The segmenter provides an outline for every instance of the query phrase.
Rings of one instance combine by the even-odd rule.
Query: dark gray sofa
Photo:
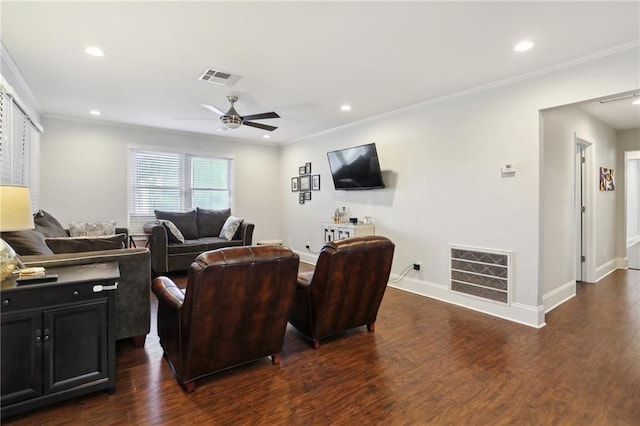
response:
[[[151,268],[155,275],[164,274],[168,272],[186,271],[198,255],[206,251],[227,247],[251,245],[254,228],[254,224],[242,221],[232,238],[228,240],[219,236],[226,221],[230,216],[230,209],[212,210],[198,208],[188,212],[168,212],[156,211],[157,221],[144,224],[144,230],[148,236],[147,246],[151,252]],[[167,220],[176,226],[184,238],[184,242],[180,242],[175,239],[166,225]]]

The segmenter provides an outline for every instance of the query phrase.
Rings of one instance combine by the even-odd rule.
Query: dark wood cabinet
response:
[[[0,349],[1,387],[0,408],[2,417],[18,414],[44,405],[106,388],[111,394],[115,389],[115,336],[114,332],[115,304],[114,294],[119,276],[117,262],[55,268],[49,268],[46,273],[58,275],[58,281],[23,285],[13,282],[3,282],[0,291],[1,308],[1,345]]]

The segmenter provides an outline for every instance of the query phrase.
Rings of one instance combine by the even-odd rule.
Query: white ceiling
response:
[[[640,39],[640,2],[335,2],[1,2],[1,40],[35,95],[43,114],[139,125],[260,141],[265,131],[248,127],[220,132],[217,117],[199,104],[210,104],[227,111],[226,95],[235,94],[241,97],[235,107],[241,115],[277,111],[283,118],[260,121],[280,127],[270,135],[269,143],[284,143],[363,119],[483,85],[544,70],[607,51],[637,45]],[[232,88],[196,80],[208,66],[243,76]],[[525,54],[512,51],[514,44],[524,38],[534,39],[538,46]],[[640,127],[639,107],[624,113],[636,121],[617,123],[613,126]],[[83,50],[90,45],[99,46],[106,54],[100,58],[87,56]],[[339,111],[342,103],[352,104],[352,112]],[[99,118],[88,116],[91,109],[103,111]]]

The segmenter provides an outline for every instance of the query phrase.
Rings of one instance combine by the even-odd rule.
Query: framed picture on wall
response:
[[[305,165],[305,174],[311,174],[311,162],[307,162]]]
[[[600,167],[600,191],[611,191],[615,190],[614,169],[610,168]]]
[[[291,180],[291,190],[292,192],[296,192],[299,191],[299,178],[297,177],[292,177]]]
[[[303,175],[306,174],[306,166],[299,166],[299,175]]]
[[[311,190],[311,176],[307,175],[306,175],[299,177],[300,182],[299,183],[299,191],[305,192]]]
[[[304,197],[306,201],[311,200],[311,192],[305,192],[304,195]]]
[[[313,175],[311,181],[311,189],[314,190],[320,190],[320,175]]]
[[[300,192],[299,195],[299,204],[305,204],[305,194],[302,192]]]

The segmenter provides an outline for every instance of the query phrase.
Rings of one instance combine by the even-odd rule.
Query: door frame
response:
[[[574,185],[572,201],[574,206],[574,238],[575,280],[579,281],[595,283],[595,213],[594,209],[595,189],[594,178],[595,180],[593,152],[594,142],[574,132],[574,150],[575,154]],[[579,161],[580,153],[584,155],[584,165]],[[585,256],[585,261],[581,262],[581,256]],[[586,212],[580,211],[583,205]]]

